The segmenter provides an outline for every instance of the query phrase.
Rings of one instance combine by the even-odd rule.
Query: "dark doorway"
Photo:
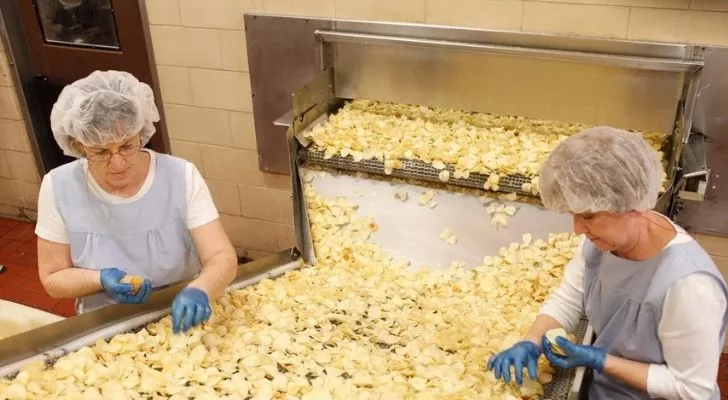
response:
[[[127,71],[154,88],[158,108],[163,115],[158,89],[154,81],[156,76],[152,62],[152,49],[148,39],[145,12],[142,1],[134,0],[20,0],[2,2],[4,19],[8,29],[8,35],[16,50],[22,50],[24,62],[19,64],[24,70],[20,75],[32,123],[44,173],[73,159],[63,155],[54,140],[50,128],[50,110],[64,86],[97,70],[118,70]],[[163,120],[156,125],[157,130],[147,147],[162,153],[168,153],[168,141]],[[12,38],[13,33],[23,38]],[[14,31],[12,25],[18,25]]]

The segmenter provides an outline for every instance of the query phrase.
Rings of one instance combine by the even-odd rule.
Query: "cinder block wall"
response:
[[[21,218],[27,217],[34,220],[39,186],[39,174],[30,145],[24,119],[19,104],[19,100],[16,92],[15,83],[4,47],[4,43],[0,39],[0,215]]]

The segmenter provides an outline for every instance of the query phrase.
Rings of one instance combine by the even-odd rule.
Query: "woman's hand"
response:
[[[544,334],[542,338],[542,347],[544,355],[552,365],[564,369],[570,369],[576,367],[585,367],[593,369],[599,372],[603,371],[605,366],[607,355],[605,350],[593,346],[581,345],[575,344],[562,337],[556,337],[556,344],[564,350],[567,356],[562,356],[554,354],[550,343]]]
[[[146,301],[151,291],[151,281],[146,278],[138,291],[135,295],[133,285],[119,282],[127,273],[117,268],[105,268],[100,271],[100,280],[102,288],[114,298],[117,302],[124,304],[139,304]]]
[[[523,367],[527,368],[529,377],[536,380],[538,371],[537,366],[538,359],[541,353],[536,344],[530,341],[521,341],[510,348],[492,357],[488,362],[488,368],[493,370],[497,379],[503,379],[506,383],[510,383],[511,379],[510,372],[510,367],[513,366],[515,371],[515,380],[520,386],[523,382]]]
[[[205,292],[197,288],[187,287],[178,294],[173,302],[172,307],[173,331],[175,334],[181,332],[186,332],[193,327],[198,325],[208,320],[211,314],[211,308],[209,304],[209,298]]]

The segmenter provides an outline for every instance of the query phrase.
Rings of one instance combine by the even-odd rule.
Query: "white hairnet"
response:
[[[542,165],[539,178],[539,189],[543,203],[548,208],[559,213],[571,212],[575,213],[598,212],[622,213],[632,211],[647,211],[655,207],[661,185],[662,168],[656,151],[638,134],[609,127],[596,127],[587,129],[565,140],[554,149]]]
[[[158,122],[160,118],[151,87],[127,72],[113,71],[97,71],[65,87],[53,107],[50,117],[51,127],[55,140],[66,155],[80,158],[85,155],[71,145],[73,139],[87,146],[96,146],[120,141],[137,134],[141,136],[142,146],[146,144],[155,132],[154,122]]]

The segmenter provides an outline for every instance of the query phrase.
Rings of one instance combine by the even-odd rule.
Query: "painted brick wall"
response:
[[[31,148],[23,116],[20,108],[14,80],[2,40],[0,40],[0,216],[35,218],[39,185],[39,174]]]

